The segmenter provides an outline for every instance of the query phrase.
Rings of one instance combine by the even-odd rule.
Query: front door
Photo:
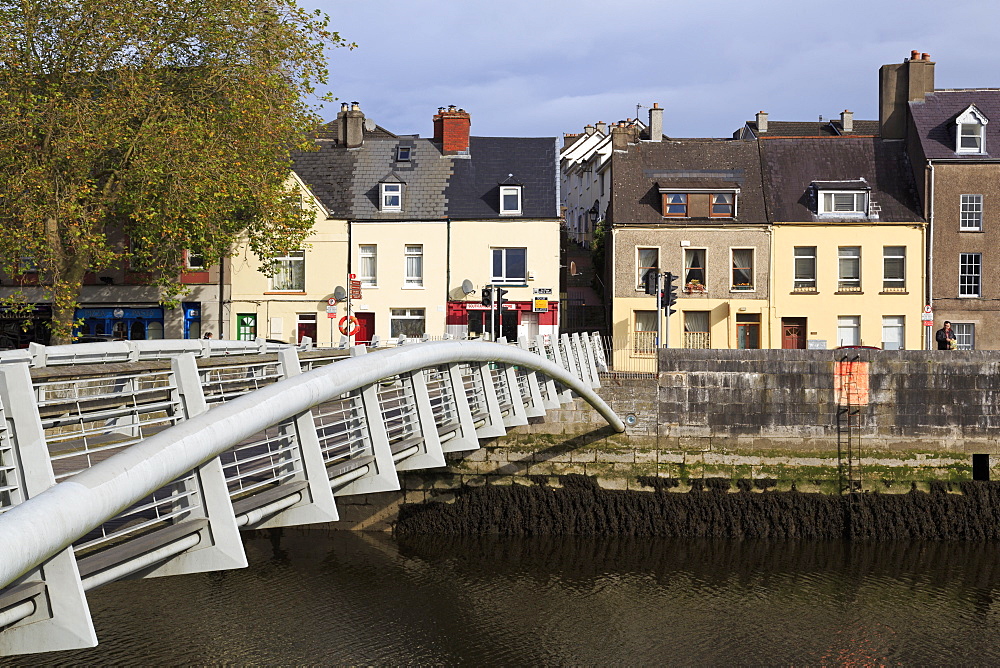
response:
[[[782,349],[806,349],[806,318],[782,318]]]
[[[365,343],[366,344],[370,342],[375,333],[375,313],[354,313],[358,323],[358,330],[355,336],[355,344]]]

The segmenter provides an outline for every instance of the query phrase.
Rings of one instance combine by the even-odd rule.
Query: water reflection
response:
[[[24,658],[26,663],[172,663],[561,664],[834,664],[994,662],[1000,658],[1000,643],[992,636],[998,620],[995,600],[1000,579],[1000,546],[968,543],[925,543],[755,542],[554,537],[519,538],[392,537],[301,530],[254,533],[247,541],[250,569],[113,584],[90,594],[101,646],[89,650]]]

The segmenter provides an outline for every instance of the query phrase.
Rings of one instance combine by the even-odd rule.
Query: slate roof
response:
[[[757,142],[710,139],[676,139],[630,145],[627,152],[615,152],[612,159],[614,172],[611,206],[611,215],[615,225],[632,224],[696,225],[757,224],[766,222]],[[720,183],[730,189],[735,183],[740,189],[736,217],[732,219],[705,218],[664,219],[659,187],[681,188],[685,184],[695,190],[706,183]]]
[[[293,154],[293,169],[327,208],[333,217],[355,220],[423,220],[499,218],[499,184],[504,181],[523,185],[521,218],[558,218],[557,163],[556,138],[505,138],[471,137],[469,156],[447,157],[442,155],[440,144],[414,136],[397,136],[377,126],[373,132],[365,131],[362,147],[347,150],[326,132],[315,140],[320,151]],[[379,185],[382,181],[404,183],[402,211],[384,212],[379,210]],[[397,148],[402,145],[411,147],[410,161],[397,161]]]
[[[840,218],[828,215],[816,216],[815,190],[812,182],[823,181],[844,183],[863,179],[871,189],[870,194],[872,204],[880,209],[876,222],[916,222],[922,220],[911,169],[904,150],[904,142],[883,140],[876,138],[844,138],[835,142],[818,139],[778,139],[759,142],[765,197],[771,222],[858,222],[858,216]]]
[[[928,159],[947,159],[973,162],[979,160],[1000,160],[1000,90],[994,89],[968,90],[938,90],[926,95],[923,101],[910,101],[909,108],[924,155]],[[986,154],[956,154],[955,149],[956,118],[972,104],[983,113],[990,122],[985,125],[985,144]]]
[[[784,137],[827,137],[876,136],[880,135],[879,121],[863,120],[854,120],[852,132],[842,134],[842,125],[840,119],[826,121],[799,122],[793,121],[768,121],[768,131],[762,133],[758,132],[756,121],[748,121],[745,126],[753,131],[758,138],[765,139]]]

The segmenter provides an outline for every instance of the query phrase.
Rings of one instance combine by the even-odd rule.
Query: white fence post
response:
[[[451,363],[446,366],[447,380],[459,421],[459,435],[445,442],[442,446],[443,452],[457,452],[477,450],[480,446],[473,419],[470,405],[464,382],[461,363]]]
[[[488,415],[486,424],[476,430],[477,436],[481,438],[488,438],[504,436],[506,432],[499,402],[488,361],[473,364],[473,372],[478,374],[483,392],[483,397],[485,401]]]
[[[590,373],[591,387],[598,390],[601,386],[596,360],[595,344],[593,339],[590,334],[585,332],[581,336],[587,365]]]
[[[530,398],[530,405],[525,407],[525,414],[527,418],[544,416],[545,411],[537,372],[529,369],[525,374],[525,380],[527,385]],[[530,351],[530,346],[527,337],[519,337],[518,344],[520,348]]]
[[[568,347],[564,344],[563,339],[567,338],[565,334],[562,339],[554,337],[552,341],[552,348],[556,363],[565,370],[575,376],[577,375],[573,369],[568,359]],[[572,402],[572,391],[564,385],[564,389],[559,393],[559,400],[561,404],[567,404]]]
[[[546,410],[552,410],[560,408],[561,404],[556,386],[556,382],[550,377],[546,376],[541,386],[544,391],[543,406]],[[545,359],[549,360],[550,356],[548,350],[548,345],[552,345],[553,349],[553,354],[550,359],[556,364],[560,364],[556,345],[552,344],[546,344],[543,335],[536,335],[536,342],[539,355]]]
[[[446,465],[443,452],[424,374],[421,370],[409,373],[404,378],[404,382],[409,381],[416,410],[417,420],[423,442],[419,453],[406,458],[396,464],[397,471],[440,467]]]
[[[155,577],[247,567],[247,561],[232,505],[221,462],[218,457],[196,468],[194,473],[201,504],[189,506],[190,514],[185,519],[203,518],[208,520],[208,527],[202,530],[199,544],[148,571],[141,571],[127,578]],[[184,419],[189,419],[208,411],[199,377],[194,353],[186,353],[171,359],[171,371],[185,411]]]
[[[299,502],[258,524],[253,525],[253,528],[270,528],[337,521],[339,517],[322,453],[312,409],[295,416],[288,425],[294,433],[303,470],[296,474],[294,479],[307,482],[308,486]],[[301,368],[296,348],[285,348],[278,352],[279,364],[283,379],[301,374]]]
[[[62,650],[96,646],[97,640],[73,548],[68,546],[40,566],[22,575],[12,586],[11,594],[0,597],[0,612],[20,604],[18,592],[29,597],[33,590],[34,611],[29,615],[0,633],[0,656],[34,652]],[[55,484],[55,480],[43,429],[35,401],[29,366],[29,359],[25,358],[14,363],[0,364],[0,428],[7,432],[0,435],[0,463],[16,481],[8,480],[7,486],[18,487],[17,503],[39,494]],[[6,549],[0,541],[0,555]]]

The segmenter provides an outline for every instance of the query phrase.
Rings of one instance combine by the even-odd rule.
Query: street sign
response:
[[[929,327],[933,325],[934,318],[933,313],[932,307],[929,305],[925,305],[921,316],[922,322],[924,326]]]
[[[534,298],[533,301],[533,313],[544,313],[549,311],[549,303],[548,299],[542,298]]]
[[[352,274],[352,280],[349,281],[350,289],[350,299],[362,299],[361,282],[360,280],[353,280],[354,274]]]
[[[533,294],[542,295],[548,295],[552,294],[552,288],[533,288]]]
[[[356,274],[352,273],[349,274],[349,279],[352,280],[356,279],[357,278]]]

